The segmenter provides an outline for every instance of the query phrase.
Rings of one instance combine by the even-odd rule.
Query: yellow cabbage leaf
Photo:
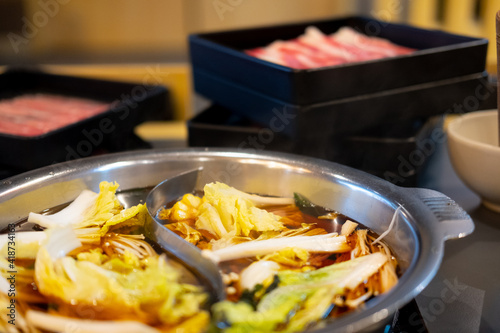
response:
[[[247,194],[222,183],[216,182],[205,185],[204,190],[206,202],[201,205],[200,210],[200,214],[196,222],[196,227],[205,229],[221,238],[226,234],[234,231],[234,236],[249,236],[252,231],[260,232],[281,230],[285,228],[280,221],[280,217],[274,214],[259,208],[249,199]]]
[[[131,255],[109,257],[97,252],[81,253],[75,258],[67,256],[53,260],[43,246],[39,251],[35,265],[35,280],[40,292],[51,299],[60,306],[70,306],[74,304],[99,309],[101,319],[134,318],[150,324],[165,324],[174,325],[201,312],[201,308],[207,297],[205,293],[197,286],[179,283],[180,273],[170,266],[163,256],[150,257],[140,260]]]
[[[115,194],[115,193],[119,186],[116,182],[112,183],[104,181],[99,184],[100,190],[94,205],[89,208],[86,213],[83,221],[74,227],[102,226],[104,223],[122,210],[122,207]]]
[[[99,233],[103,236],[111,229],[115,226],[119,226],[120,228],[130,226],[144,226],[148,213],[146,206],[142,204],[137,205],[120,211],[107,220],[106,220]]]
[[[175,223],[171,223],[166,225],[167,228],[179,235],[184,239],[189,242],[195,245],[202,239],[202,234],[197,230],[188,225],[186,222],[177,222]]]
[[[293,247],[288,247],[258,259],[262,260],[273,261],[282,265],[293,267],[301,267],[309,265],[309,251],[301,248]]]

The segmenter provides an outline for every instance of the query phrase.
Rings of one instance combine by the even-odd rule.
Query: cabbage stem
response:
[[[38,311],[33,310],[29,310],[26,314],[27,321],[34,326],[40,329],[53,332],[66,332],[70,327],[72,331],[82,333],[99,333],[103,332],[110,333],[134,333],[138,332],[145,333],[159,333],[160,331],[140,322],[134,321],[115,321],[109,320],[105,321],[77,319],[53,315]]]
[[[43,227],[50,228],[57,227],[55,226],[63,227],[67,225],[76,225],[84,220],[86,211],[95,204],[98,194],[95,193],[89,190],[83,190],[79,196],[69,205],[57,213],[49,215],[44,215],[31,212],[28,217],[28,222],[36,223]]]
[[[268,254],[289,247],[300,248],[311,252],[322,253],[334,253],[347,252],[352,249],[347,245],[345,236],[340,236],[336,233],[311,236],[299,236],[250,241],[231,246],[213,251],[211,250],[203,250],[202,254],[216,263],[231,260]]]

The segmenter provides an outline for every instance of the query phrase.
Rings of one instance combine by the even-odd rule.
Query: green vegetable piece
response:
[[[295,204],[299,209],[301,211],[306,214],[317,217],[318,216],[324,215],[330,212],[330,211],[320,206],[318,206],[313,203],[307,198],[303,195],[298,193],[294,193],[294,196]]]
[[[303,272],[289,271],[282,271],[278,273],[279,286],[262,297],[254,310],[250,304],[244,302],[232,303],[227,301],[216,304],[213,308],[214,318],[219,327],[223,328],[224,332],[270,332],[278,329],[284,332],[296,332],[315,324],[331,311],[333,297],[342,295],[348,290],[354,288],[379,270],[388,260],[386,256],[380,253],[375,253],[312,271]],[[220,326],[227,325],[227,329]]]

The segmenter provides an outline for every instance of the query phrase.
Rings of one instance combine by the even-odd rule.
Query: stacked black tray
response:
[[[482,108],[497,96],[485,70],[488,40],[422,29],[406,25],[388,23],[365,17],[349,17],[330,20],[271,27],[191,35],[189,41],[195,92],[214,102],[212,108],[205,110],[189,122],[189,144],[195,146],[229,146],[286,151],[332,160],[359,168],[378,175],[394,173],[393,182],[402,177],[397,164],[400,155],[418,149],[417,143],[425,139],[421,135],[430,134],[429,127],[439,126],[434,117],[448,113],[472,111]],[[384,38],[401,45],[416,49],[412,54],[325,68],[297,70],[265,61],[246,54],[244,50],[266,45],[278,39],[285,40],[300,36],[308,26],[315,26],[328,35],[343,26],[349,26],[363,33]],[[249,131],[261,139],[252,141],[254,148],[244,141]],[[414,185],[414,176],[407,176],[403,185]],[[391,144],[402,140],[407,144]]]

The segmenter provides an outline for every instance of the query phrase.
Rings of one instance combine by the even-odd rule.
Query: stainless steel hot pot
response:
[[[464,237],[475,229],[472,220],[454,201],[440,193],[426,189],[398,187],[386,181],[356,170],[330,162],[288,154],[266,153],[251,153],[235,150],[188,149],[184,150],[150,150],[113,154],[56,164],[4,180],[0,184],[0,228],[24,218],[32,211],[39,211],[71,201],[84,189],[97,191],[100,181],[118,181],[121,190],[152,187],[168,177],[203,166],[202,182],[221,181],[244,191],[277,196],[292,196],[294,192],[301,193],[318,205],[336,210],[360,222],[380,234],[387,229],[396,209],[402,207],[398,221],[385,240],[393,249],[399,261],[402,275],[398,284],[391,292],[373,299],[361,310],[343,316],[329,323],[322,331],[348,332],[371,331],[382,328],[398,309],[407,303],[423,290],[436,274],[443,256],[444,243],[447,239]]]

